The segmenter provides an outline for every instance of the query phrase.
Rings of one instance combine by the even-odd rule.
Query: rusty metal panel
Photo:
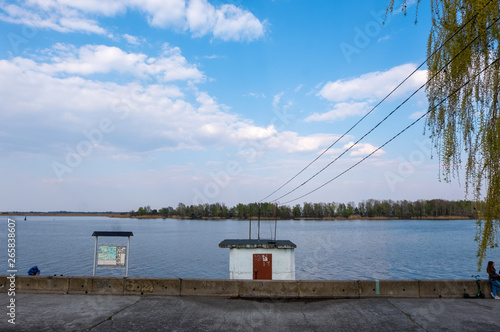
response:
[[[272,280],[272,254],[253,254],[253,280],[259,279],[264,280]]]

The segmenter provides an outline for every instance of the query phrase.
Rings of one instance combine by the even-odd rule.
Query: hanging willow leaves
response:
[[[458,177],[460,168],[465,168],[465,194],[472,194],[478,203],[483,200],[484,204],[477,204],[477,213],[478,269],[480,269],[488,248],[498,246],[497,236],[499,230],[500,208],[500,138],[499,103],[500,81],[499,62],[497,61],[483,73],[431,112],[426,119],[426,127],[430,134],[439,155],[441,174],[446,182]],[[450,60],[459,54],[426,88],[430,110],[500,56],[499,0],[430,0],[432,15],[432,26],[429,34],[427,55],[437,52],[428,60],[428,77],[438,72]],[[394,0],[390,0],[387,12],[393,12]],[[406,13],[409,3],[404,0],[401,9]],[[458,34],[441,47],[453,34]],[[417,9],[422,0],[417,0]],[[463,50],[471,42],[470,46]]]

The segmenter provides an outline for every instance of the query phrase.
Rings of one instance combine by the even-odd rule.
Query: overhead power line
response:
[[[393,110],[353,144],[346,149],[338,156],[336,158],[321,169],[304,182],[298,186],[279,197],[276,200],[282,199],[306,184],[311,180],[322,172],[330,166],[344,155],[355,146],[384,122],[398,110],[402,106],[407,102],[417,93],[422,89],[431,81],[444,70],[448,67],[448,65],[452,62],[461,54],[480,37],[479,33],[475,38],[468,43],[462,50],[453,57],[438,71],[422,85],[416,90]],[[492,27],[500,18],[497,18],[486,30]]]
[[[437,108],[447,100],[458,92],[468,84],[474,80],[478,77],[491,66],[498,62],[499,62],[500,58],[497,58],[477,74],[473,77],[468,80],[458,88],[421,116],[394,136],[365,157],[348,168],[333,178],[328,181],[305,194],[300,196],[296,198],[282,203],[282,204],[286,204],[295,201],[304,197],[320,189],[335,180],[355,167],[360,164],[381,149],[399,136],[418,122],[428,114]]]
[[[413,75],[433,56],[440,50],[452,39],[461,31],[471,22],[476,18],[479,13],[478,11],[465,23],[459,28],[449,37],[411,73],[380,101],[366,114],[337,139],[319,155],[314,159],[306,166],[302,169],[295,175],[278,188],[268,195],[260,200],[259,202],[263,201],[276,193],[302,173],[321,157],[343,138],[349,133],[370,114],[381,104],[388,98],[398,89]],[[292,192],[288,192],[288,193],[272,201],[274,202],[287,195]],[[482,8],[486,8],[493,0],[491,0]]]

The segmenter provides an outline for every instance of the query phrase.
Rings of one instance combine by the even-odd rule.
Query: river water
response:
[[[323,280],[396,279],[468,279],[473,274],[477,274],[476,243],[474,239],[476,229],[474,220],[447,220],[443,221],[419,220],[287,220],[278,222],[277,239],[293,241],[296,245],[296,279]],[[26,221],[21,217],[13,217],[16,221],[16,268],[19,275],[25,275],[31,266],[38,265],[42,275],[90,276],[93,270],[95,238],[91,235],[95,231],[133,231],[130,244],[129,277],[200,278],[229,279],[229,249],[222,249],[217,246],[224,239],[246,239],[249,234],[249,222],[232,220],[122,219],[99,217],[41,217],[29,216]],[[8,236],[7,217],[3,215],[0,219],[0,246],[4,252],[0,274],[8,274],[7,242]],[[261,238],[274,238],[274,221],[261,221]],[[125,276],[125,271],[121,268],[97,268],[97,276]],[[126,239],[99,237],[99,244],[126,244]],[[500,248],[490,249],[486,260],[500,260]],[[257,222],[253,221],[252,237],[257,238]],[[484,265],[479,274],[482,278],[487,276]]]

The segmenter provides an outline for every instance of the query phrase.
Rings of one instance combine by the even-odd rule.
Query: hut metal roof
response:
[[[256,248],[282,248],[280,249],[296,248],[295,244],[289,240],[273,240],[259,239],[261,240],[255,239],[227,239],[218,244],[220,248],[245,248],[249,249]]]
[[[117,237],[128,237],[133,236],[133,233],[132,232],[120,231],[94,231],[92,235],[92,236],[96,236]]]

